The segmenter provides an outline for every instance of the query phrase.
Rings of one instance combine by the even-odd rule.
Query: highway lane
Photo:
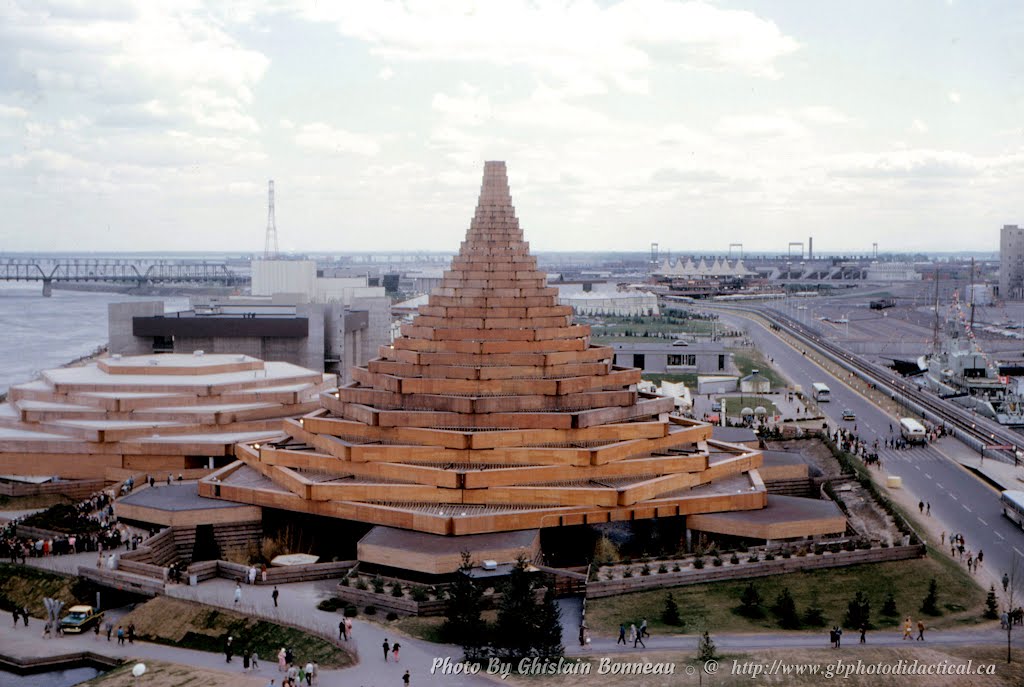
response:
[[[997,572],[997,576],[1010,569],[1015,553],[1021,561],[1016,600],[1024,601],[1024,532],[1002,516],[997,492],[932,446],[901,451],[879,448],[883,466],[888,473],[902,478],[904,486],[916,499],[931,503],[932,516],[944,524],[946,533],[961,532],[968,548],[976,553],[979,549],[984,551],[984,567]],[[856,426],[859,436],[870,443],[877,438],[881,447],[891,430],[898,435],[898,419],[889,415],[788,345],[759,323],[723,313],[722,319],[733,324],[745,324],[756,347],[766,356],[774,359],[774,363],[794,383],[809,391],[813,382],[824,382],[831,388],[832,401],[819,406],[835,425],[852,430]],[[844,422],[840,416],[845,408],[853,410],[857,417],[856,422]],[[960,444],[955,448],[968,450]]]

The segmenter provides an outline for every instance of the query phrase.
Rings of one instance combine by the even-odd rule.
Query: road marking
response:
[[[942,484],[938,482],[936,482],[937,487],[941,489],[943,489],[944,488]]]
[[[1005,539],[1003,535],[998,532],[993,532],[1002,540],[1004,540]]]
[[[927,479],[932,479],[932,476],[930,474],[926,473],[924,473]]]
[[[921,467],[915,464],[914,467],[920,471]]]
[[[972,511],[966,504],[961,504],[964,509],[969,512],[973,512]]]
[[[988,524],[985,520],[980,517],[977,517],[978,521],[982,523],[983,526],[988,526]]]
[[[951,493],[950,492],[950,496],[953,500],[958,501],[958,497]]]
[[[1017,554],[1022,556],[1023,558],[1024,556],[1024,552],[1022,552],[1015,546],[1014,545],[1013,549]]]

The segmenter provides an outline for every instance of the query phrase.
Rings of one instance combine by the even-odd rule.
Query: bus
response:
[[[903,439],[910,443],[925,443],[927,439],[927,433],[925,427],[919,422],[912,418],[901,418],[900,423],[901,435]]]
[[[830,401],[830,388],[824,383],[817,382],[812,384],[814,400],[820,403]]]
[[[1003,515],[1020,527],[1024,527],[1024,491],[1014,490],[1008,490],[1001,493],[1000,500],[1002,507]]]

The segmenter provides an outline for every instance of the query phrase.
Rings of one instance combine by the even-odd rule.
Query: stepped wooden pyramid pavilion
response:
[[[590,326],[573,324],[571,307],[557,304],[557,289],[548,287],[515,216],[503,162],[486,162],[479,201],[461,250],[413,322],[402,327],[402,336],[365,367],[353,369],[353,383],[321,395],[322,410],[285,423],[287,438],[270,443],[237,446],[238,462],[200,484],[201,493],[238,501],[383,525],[360,543],[360,556],[383,564],[441,572],[457,567],[459,547],[498,552],[507,541],[493,534],[520,531],[517,541],[535,549],[538,528],[646,518],[763,509],[768,494],[756,472],[762,455],[741,446],[712,442],[709,424],[672,417],[673,399],[637,392],[640,370],[614,367],[612,348],[590,344]],[[413,549],[434,562],[412,564]]]

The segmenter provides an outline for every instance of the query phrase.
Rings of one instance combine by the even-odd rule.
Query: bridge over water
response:
[[[105,282],[139,285],[169,283],[214,284],[230,286],[248,283],[250,278],[233,270],[224,262],[204,260],[181,260],[134,258],[71,257],[0,257],[0,281],[42,281],[43,296],[51,296],[53,282]]]

